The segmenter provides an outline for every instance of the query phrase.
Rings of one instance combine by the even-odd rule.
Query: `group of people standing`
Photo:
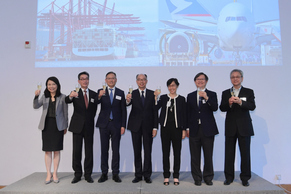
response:
[[[58,183],[57,171],[60,158],[60,152],[63,148],[63,137],[68,127],[68,103],[73,103],[74,111],[70,122],[69,129],[73,134],[73,159],[72,164],[74,172],[73,184],[79,182],[83,174],[88,183],[94,182],[91,176],[93,167],[93,151],[94,121],[98,103],[101,108],[96,125],[99,129],[101,149],[101,167],[102,175],[98,180],[99,184],[108,180],[108,161],[109,145],[111,139],[112,157],[111,165],[112,171],[112,179],[118,183],[122,182],[119,173],[120,157],[119,152],[121,135],[124,134],[126,128],[131,131],[134,156],[135,176],[132,182],[137,183],[143,179],[147,183],[152,183],[151,175],[152,171],[152,148],[153,138],[157,135],[158,124],[160,124],[161,133],[164,186],[170,185],[170,152],[172,144],[174,158],[173,171],[173,185],[180,185],[179,176],[181,156],[182,139],[189,137],[191,160],[191,171],[195,185],[200,186],[204,179],[205,184],[211,186],[214,174],[213,165],[213,153],[214,139],[218,131],[213,112],[217,111],[218,105],[216,93],[207,89],[208,76],[202,72],[197,74],[194,79],[197,90],[187,95],[187,99],[176,92],[180,84],[176,78],[172,78],[167,81],[168,94],[161,95],[159,90],[153,91],[146,87],[148,81],[146,74],[137,74],[136,81],[138,88],[125,96],[124,91],[116,87],[117,78],[115,72],[107,72],[105,79],[107,87],[96,92],[89,89],[89,73],[82,72],[77,76],[81,88],[78,92],[72,91],[67,97],[60,92],[61,87],[57,78],[52,76],[46,80],[46,88],[43,96],[39,98],[40,90],[35,91],[34,108],[44,107],[39,126],[42,131],[43,147],[45,154],[45,162],[47,171],[46,184],[53,182]],[[254,91],[241,85],[243,80],[243,72],[237,68],[230,72],[230,79],[233,86],[222,93],[221,103],[219,107],[221,111],[227,112],[225,122],[225,165],[224,169],[225,177],[224,186],[232,183],[234,179],[234,165],[236,141],[238,140],[241,157],[241,172],[240,177],[243,186],[250,186],[248,181],[251,177],[250,150],[250,139],[254,134],[249,110],[255,110]],[[83,141],[85,150],[84,173],[81,162]],[[203,173],[200,168],[201,148],[204,155],[204,162]],[[127,116],[126,106],[132,106],[126,126]],[[54,165],[54,173],[51,173],[52,160]],[[145,152],[142,158],[142,147]]]

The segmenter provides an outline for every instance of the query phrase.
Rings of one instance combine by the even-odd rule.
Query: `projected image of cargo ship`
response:
[[[126,38],[122,34],[118,34],[114,28],[103,26],[99,26],[97,27],[89,28],[85,28],[77,30],[73,33],[72,40],[73,44],[72,51],[76,58],[77,57],[91,59],[89,58],[96,59],[94,58],[103,59],[121,59],[125,58],[127,49]]]

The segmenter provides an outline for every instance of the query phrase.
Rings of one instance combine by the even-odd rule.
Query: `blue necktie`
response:
[[[144,95],[144,91],[142,91],[141,99],[142,103],[143,107],[144,105],[145,99]]]
[[[112,90],[114,90],[110,88],[109,91],[110,89],[110,101],[112,105],[113,99],[113,95]],[[110,113],[110,119],[113,119],[112,110]]]

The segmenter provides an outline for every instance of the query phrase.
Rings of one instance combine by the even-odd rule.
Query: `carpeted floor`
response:
[[[285,192],[275,185],[265,180],[253,173],[252,178],[249,182],[251,186],[247,187],[243,187],[239,178],[239,173],[236,173],[236,178],[232,184],[228,186],[223,185],[224,177],[223,172],[215,172],[215,176],[213,182],[213,186],[208,186],[203,183],[202,186],[195,186],[190,172],[181,172],[180,177],[180,186],[174,186],[172,179],[169,186],[163,186],[163,176],[161,172],[153,172],[152,177],[153,183],[148,184],[143,181],[135,184],[131,182],[134,177],[134,173],[120,173],[120,178],[122,179],[122,183],[115,183],[112,179],[111,173],[109,176],[109,180],[103,183],[97,183],[101,173],[94,173],[92,176],[95,182],[90,184],[83,179],[79,182],[75,184],[71,184],[71,180],[73,179],[73,173],[59,173],[60,183],[51,183],[45,186],[44,181],[46,177],[46,173],[36,172],[0,190],[0,194],[5,193],[22,193],[20,194],[29,193],[36,193],[40,194],[49,193],[76,194],[88,194],[95,193],[99,194],[103,193],[114,194],[119,194],[123,193],[129,194],[133,193],[138,194],[144,193],[157,194],[165,193],[170,194],[187,193],[204,194],[208,193],[217,194],[239,194],[243,193],[270,194],[282,194]]]

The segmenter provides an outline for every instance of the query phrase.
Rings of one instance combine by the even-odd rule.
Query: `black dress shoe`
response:
[[[114,175],[113,176],[112,178],[115,182],[120,183],[122,182],[118,174]]]
[[[195,180],[194,184],[197,186],[201,186],[201,181],[197,180]]]
[[[249,185],[249,182],[247,181],[242,181],[242,185],[246,187],[250,186]]]
[[[141,178],[135,177],[132,181],[132,183],[137,183],[143,179]]]
[[[144,178],[145,182],[149,184],[153,182],[152,181],[150,177],[146,178]]]
[[[211,181],[205,181],[205,184],[209,186],[212,186],[213,184],[214,183],[210,180]]]
[[[94,179],[93,181],[92,177],[89,177],[84,179],[89,183],[94,183]]]
[[[74,177],[72,181],[70,182],[73,184],[74,184],[80,181],[82,179],[79,177]]]
[[[102,174],[100,178],[98,179],[98,183],[102,183],[106,181],[107,179],[108,181],[108,178],[107,174]]]
[[[229,180],[225,180],[224,183],[224,185],[229,185],[233,182]]]

